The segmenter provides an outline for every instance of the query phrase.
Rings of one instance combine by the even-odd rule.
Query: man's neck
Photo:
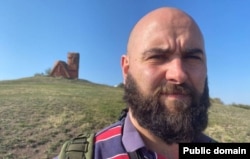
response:
[[[133,117],[131,111],[128,112],[129,116],[132,123],[135,127],[141,136],[145,144],[146,148],[157,153],[158,154],[162,155],[168,159],[177,159],[179,158],[179,154],[178,150],[179,150],[178,144],[166,144],[163,140],[149,132],[150,131],[140,126],[136,119]]]

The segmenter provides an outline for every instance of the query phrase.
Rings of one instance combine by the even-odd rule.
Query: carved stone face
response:
[[[68,61],[67,62],[70,67],[74,67],[76,70],[78,68],[79,62],[79,54],[77,53],[69,53],[68,56]]]

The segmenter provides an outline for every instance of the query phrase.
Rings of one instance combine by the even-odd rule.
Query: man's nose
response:
[[[166,67],[167,67],[166,70],[166,79],[167,81],[172,83],[175,84],[180,84],[185,83],[185,82],[187,79],[187,73],[183,63],[182,59],[178,58],[175,58],[170,61],[169,62]]]

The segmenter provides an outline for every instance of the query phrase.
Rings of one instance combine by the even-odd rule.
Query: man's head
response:
[[[151,12],[142,18],[134,27],[130,35],[127,47],[127,54],[122,57],[122,69],[124,78],[125,90],[124,98],[132,112],[133,116],[142,127],[147,129],[153,134],[161,138],[167,143],[180,142],[187,142],[193,140],[194,136],[204,130],[207,124],[207,110],[209,106],[209,99],[207,81],[207,74],[206,59],[203,36],[199,28],[193,19],[185,13],[177,9],[171,8],[160,8]]]

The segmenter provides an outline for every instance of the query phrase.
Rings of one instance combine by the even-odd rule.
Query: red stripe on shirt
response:
[[[157,159],[168,159],[163,156],[159,154],[157,154]]]
[[[122,134],[121,133],[122,128],[119,124],[119,126],[113,128],[106,131],[105,131],[97,136],[96,135],[95,142],[97,142],[109,139]]]
[[[110,158],[111,159],[129,159],[129,157],[127,153],[122,153],[124,154],[119,154]]]

